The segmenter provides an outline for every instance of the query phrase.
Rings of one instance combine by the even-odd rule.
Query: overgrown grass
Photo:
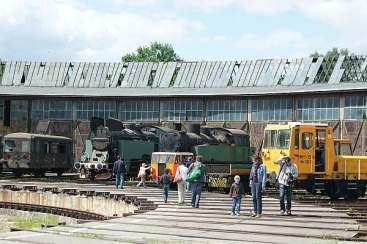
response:
[[[17,216],[14,221],[16,227],[26,229],[39,228],[43,225],[57,225],[58,223],[58,217],[49,215],[44,215],[46,216]]]

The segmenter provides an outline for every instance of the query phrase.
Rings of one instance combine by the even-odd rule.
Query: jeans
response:
[[[180,204],[184,203],[185,195],[185,190],[186,182],[184,181],[177,183],[178,193],[178,203]]]
[[[240,213],[241,200],[241,196],[236,196],[238,197],[233,197],[232,200],[232,213]]]
[[[116,174],[116,188],[121,188],[121,189],[123,188],[124,180],[124,176],[121,172],[120,174]]]
[[[280,184],[279,186],[280,202],[280,209],[283,211],[287,210],[291,210],[292,191],[292,187],[283,185],[284,184]],[[285,196],[287,199],[287,205],[285,208]]]
[[[190,182],[186,182],[186,191],[190,192],[191,190],[191,183]]]
[[[253,210],[254,214],[262,214],[262,183],[253,183],[251,187],[251,191],[253,203]]]
[[[163,185],[163,194],[164,202],[167,203],[168,198],[169,186],[170,185]]]
[[[191,205],[196,208],[199,208],[199,204],[202,190],[203,184],[203,183],[196,182],[192,182],[191,184],[190,182],[192,193],[192,198]]]

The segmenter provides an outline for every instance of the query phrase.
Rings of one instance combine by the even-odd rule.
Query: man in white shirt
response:
[[[287,212],[287,215],[291,215],[291,208],[292,192],[294,185],[295,182],[298,176],[298,170],[296,164],[292,163],[291,158],[287,156],[281,158],[281,159],[277,161],[280,163],[280,169],[277,177],[279,185],[280,201],[280,214],[283,215]],[[287,204],[285,207],[285,197],[287,197]]]
[[[175,179],[180,179],[180,181],[177,181],[178,195],[178,204],[182,204],[184,203],[185,191],[187,174],[188,170],[184,164],[184,162],[180,162],[180,164],[178,168],[177,166]]]

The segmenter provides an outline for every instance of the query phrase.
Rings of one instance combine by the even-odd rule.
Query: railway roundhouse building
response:
[[[197,123],[242,129],[250,133],[252,146],[259,147],[263,135],[263,129],[267,123],[284,123],[288,121],[321,122],[333,125],[335,137],[351,138],[357,154],[367,155],[367,123],[365,122],[367,114],[367,56],[341,56],[334,58],[268,59],[236,61],[188,61],[161,63],[144,62],[114,63],[50,62],[35,62],[0,60],[0,135],[15,132],[41,132],[72,137],[74,141],[75,158],[78,159],[83,148],[83,143],[90,130],[88,120],[92,117],[117,118],[127,123],[154,124],[164,124],[168,125],[179,122]]]

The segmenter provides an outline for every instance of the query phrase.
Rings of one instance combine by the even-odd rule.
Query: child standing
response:
[[[232,199],[232,211],[231,215],[240,215],[240,208],[242,195],[244,195],[244,188],[242,184],[240,184],[240,176],[238,175],[237,174],[234,178],[234,182],[231,186],[230,191],[230,196]]]
[[[169,169],[166,168],[164,171],[164,173],[161,177],[160,180],[163,186],[163,193],[164,203],[167,203],[168,197],[168,193],[171,182],[171,180],[169,174]]]

